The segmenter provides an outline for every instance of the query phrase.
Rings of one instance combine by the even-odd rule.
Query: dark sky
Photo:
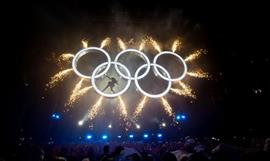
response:
[[[40,135],[51,123],[48,119],[52,111],[61,106],[60,102],[65,100],[56,91],[57,98],[51,94],[45,102],[39,99],[44,95],[43,86],[54,71],[53,63],[49,59],[53,53],[59,53],[68,51],[76,52],[79,48],[81,38],[89,38],[91,42],[98,44],[106,36],[115,37],[122,37],[128,39],[132,37],[137,38],[144,34],[150,35],[165,44],[176,36],[182,36],[187,44],[186,52],[196,48],[206,48],[208,53],[200,62],[214,78],[210,81],[196,80],[194,86],[199,96],[195,104],[189,104],[189,100],[182,99],[185,105],[186,111],[191,114],[192,120],[186,127],[196,135],[204,134],[208,135],[213,134],[224,135],[245,134],[252,133],[262,135],[270,134],[265,128],[269,122],[268,112],[269,102],[269,51],[265,50],[267,46],[266,35],[267,28],[265,24],[267,20],[266,11],[260,4],[240,4],[228,3],[210,4],[196,3],[192,4],[161,2],[149,3],[137,1],[127,1],[104,3],[102,4],[83,3],[43,4],[18,4],[16,8],[11,5],[7,6],[9,10],[1,12],[5,22],[3,31],[5,36],[1,39],[5,41],[3,48],[6,53],[2,53],[2,58],[5,62],[1,65],[3,85],[1,113],[3,121],[1,121],[5,128],[6,137],[10,138],[19,135],[21,126],[28,130],[27,134]],[[182,102],[175,100],[172,103],[176,106],[181,106]]]

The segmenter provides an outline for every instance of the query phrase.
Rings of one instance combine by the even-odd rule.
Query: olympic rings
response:
[[[101,48],[93,47],[88,47],[90,48],[86,48],[79,51],[74,57],[72,63],[72,67],[75,73],[79,76],[85,78],[91,79],[91,76],[85,75],[79,72],[77,68],[77,64],[79,59],[83,56],[90,52],[91,51],[98,51],[104,54],[107,58],[108,65],[107,66],[105,70],[97,75],[96,78],[97,78],[103,75],[109,70],[111,63],[111,58],[107,52]]]
[[[150,94],[144,91],[140,86],[138,82],[138,79],[137,78],[140,71],[148,65],[146,64],[145,64],[141,66],[136,70],[135,77],[135,84],[139,91],[145,95],[152,98],[158,98],[163,96],[167,94],[169,91],[171,87],[172,82],[170,81],[168,81],[168,83],[167,87],[165,91],[159,94]],[[171,78],[169,73],[168,72],[165,68],[158,64],[153,64],[153,63],[149,65],[154,66],[154,68],[157,67],[164,71],[164,73],[168,76],[169,80]]]
[[[130,86],[132,80],[134,80],[135,85],[140,92],[145,95],[152,98],[158,98],[163,96],[167,94],[170,90],[173,81],[177,81],[181,80],[186,76],[187,72],[187,67],[186,63],[183,58],[179,55],[173,52],[169,51],[164,51],[157,54],[154,58],[152,63],[150,63],[149,59],[146,54],[138,50],[134,49],[127,49],[122,51],[118,53],[113,61],[111,61],[111,57],[109,55],[104,49],[96,47],[90,47],[85,49],[80,50],[74,57],[72,61],[72,67],[75,73],[79,76],[84,78],[91,79],[92,85],[96,92],[101,95],[107,97],[115,97],[119,96],[123,94],[127,91]],[[109,93],[105,93],[99,89],[96,85],[95,79],[101,77],[106,74],[109,70],[111,66],[113,64],[116,71],[120,76],[127,80],[125,87],[120,91],[116,93],[111,94]],[[92,74],[86,75],[79,72],[77,68],[77,64],[80,58],[91,51],[97,51],[102,53],[107,57],[107,62],[102,63],[95,68]],[[140,86],[138,81],[146,76],[150,71],[151,67],[153,67],[155,73],[160,77],[168,82],[166,89],[162,93],[156,94],[151,94],[144,91]],[[183,66],[183,71],[180,76],[176,78],[172,78],[169,72],[162,66],[157,63],[157,59],[163,55],[172,55],[179,59]],[[144,60],[145,64],[141,65],[136,71],[134,76],[131,76],[130,72],[127,67],[118,61],[120,57],[124,54],[130,52],[134,52]],[[125,70],[126,74],[124,74],[119,70],[119,66]],[[143,74],[139,75],[139,73],[143,68],[147,68]],[[163,74],[158,70],[162,70]]]

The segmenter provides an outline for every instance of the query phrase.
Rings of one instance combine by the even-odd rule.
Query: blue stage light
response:
[[[104,140],[108,139],[108,135],[102,135],[102,139]]]
[[[148,138],[150,136],[148,134],[144,134],[143,136],[144,138]]]
[[[131,134],[130,133],[129,138],[133,139],[131,138],[134,138],[134,136],[135,135]]]
[[[181,119],[186,119],[186,115],[181,115]]]
[[[92,135],[91,134],[87,134],[86,137],[87,141],[88,140],[92,139]]]
[[[160,133],[158,133],[157,136],[158,138],[162,138],[163,135]]]
[[[181,118],[180,114],[179,116],[178,114],[176,117],[176,120],[180,120]]]
[[[117,138],[119,138],[119,139],[123,137],[120,135],[118,135]]]

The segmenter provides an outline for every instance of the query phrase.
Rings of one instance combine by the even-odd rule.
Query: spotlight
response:
[[[56,114],[52,114],[52,117],[55,118],[56,116]]]
[[[117,138],[119,138],[119,139],[123,137],[120,135],[118,135]]]
[[[60,119],[60,116],[58,115],[55,116],[56,119]]]
[[[162,134],[160,133],[158,133],[157,136],[158,138],[162,138]]]
[[[139,129],[140,129],[140,125],[138,124],[136,124],[136,128]]]
[[[176,120],[180,120],[181,118],[180,114],[179,116],[178,114],[176,117]]]
[[[186,115],[181,115],[181,119],[186,119]]]
[[[143,136],[144,138],[148,138],[150,136],[148,134],[144,134]]]
[[[129,136],[130,139],[134,138],[134,136],[135,135],[131,134]]]
[[[82,121],[84,120],[80,120],[78,123],[79,126],[82,126],[84,122]]]
[[[108,128],[112,128],[112,125],[110,124],[109,123]]]
[[[102,135],[102,139],[104,140],[108,139],[108,136],[106,135]]]
[[[164,122],[160,125],[162,125],[162,127],[166,127],[166,123]]]
[[[87,141],[88,140],[92,139],[92,135],[91,134],[87,134],[86,137]]]

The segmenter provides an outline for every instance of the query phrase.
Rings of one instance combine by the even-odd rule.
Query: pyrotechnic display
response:
[[[87,40],[82,40],[82,49],[75,53],[63,53],[58,58],[58,62],[65,62],[69,64],[69,68],[56,72],[45,86],[50,89],[55,88],[60,83],[68,79],[70,75],[75,74],[78,78],[76,83],[72,89],[69,96],[64,104],[66,112],[72,107],[76,107],[76,103],[78,103],[83,96],[90,92],[97,94],[96,101],[86,106],[89,108],[78,122],[79,127],[97,118],[101,112],[104,105],[112,101],[118,102],[115,108],[124,121],[132,123],[136,127],[138,126],[137,121],[149,104],[151,99],[159,102],[165,114],[170,117],[174,117],[174,108],[170,103],[170,97],[188,97],[191,99],[198,99],[185,77],[204,78],[208,78],[209,74],[201,69],[190,69],[190,64],[208,51],[201,49],[197,50],[185,57],[183,57],[181,50],[184,44],[180,40],[176,39],[171,45],[170,50],[163,50],[161,45],[151,37],[144,38],[135,45],[131,45],[118,37],[114,39],[107,37],[101,42],[99,47],[89,45]],[[155,79],[165,82],[164,87],[153,91],[145,89],[144,80],[150,73],[154,74]],[[101,63],[90,69],[87,63],[81,63],[86,61],[86,55],[98,54],[98,56],[104,57]],[[160,59],[168,58],[172,61],[178,62],[178,66],[174,66],[174,74],[160,63]],[[129,96],[126,91],[130,91],[141,98],[137,100],[133,100],[133,104],[128,104],[126,100]],[[139,58],[143,63],[132,62],[122,58],[129,58],[130,55]],[[109,47],[114,42],[118,47],[118,53],[111,53]],[[128,113],[130,108],[134,109],[132,113]],[[129,67],[133,64],[137,65],[137,67]],[[150,52],[149,48],[156,52]]]

